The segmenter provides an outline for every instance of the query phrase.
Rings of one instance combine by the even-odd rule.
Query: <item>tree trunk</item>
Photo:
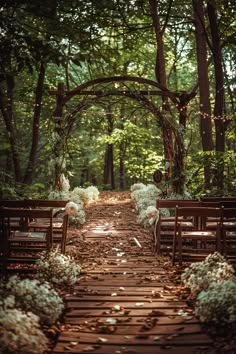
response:
[[[225,139],[224,116],[224,80],[222,60],[221,46],[220,41],[219,30],[217,22],[217,15],[215,6],[212,3],[208,2],[207,7],[211,33],[212,41],[212,46],[214,66],[215,78],[215,94],[214,117],[215,126],[216,142],[216,169],[215,174],[216,186],[219,191],[222,191],[224,188],[224,169],[223,158],[222,154],[225,150]],[[218,157],[217,152],[221,152]]]
[[[40,120],[41,108],[43,93],[43,88],[46,68],[44,63],[41,63],[36,90],[35,101],[35,105],[33,118],[32,137],[32,142],[28,165],[26,171],[25,170],[24,183],[27,184],[31,184],[32,182],[34,172],[35,168],[36,159],[39,140],[39,126]]]
[[[176,193],[182,193],[184,185],[184,180],[182,170],[180,175],[175,175],[179,170],[176,165],[183,167],[183,160],[180,164],[180,159],[183,159],[183,150],[180,156],[178,153],[182,148],[174,149],[174,145],[178,144],[178,140],[174,142],[174,137],[172,131],[167,128],[168,127],[162,126],[162,131],[164,147],[164,154],[165,160],[167,164],[165,171],[166,180],[168,181],[172,178],[173,181],[179,180],[179,182],[173,184]],[[165,61],[164,48],[163,35],[166,27],[161,28],[158,10],[158,0],[149,0],[150,10],[153,23],[153,27],[155,32],[156,40],[156,45],[157,49],[156,54],[155,73],[157,82],[164,88],[168,87],[167,86],[166,70]],[[161,98],[163,103],[162,105],[163,111],[167,113],[167,115],[170,110],[168,100],[166,97]],[[172,2],[170,0],[168,12],[166,18],[165,24],[167,24],[169,13],[171,6]]]
[[[106,186],[110,186],[110,187],[113,191],[115,188],[114,168],[114,164],[113,159],[114,161],[113,148],[113,144],[107,144],[105,155],[104,164],[104,185]],[[112,110],[110,106],[109,106],[106,113],[108,125],[108,135],[111,135],[113,131],[113,123]]]
[[[120,189],[123,190],[126,188],[125,170],[124,159],[125,151],[124,142],[120,143],[119,148],[120,155],[119,158],[119,175],[120,185]]]
[[[151,15],[156,39],[156,55],[155,70],[155,74],[157,82],[165,88],[167,87],[166,77],[165,58],[164,54],[163,33],[160,23],[158,11],[158,4],[157,0],[149,0],[150,10]],[[165,159],[168,163],[172,163],[173,155],[172,140],[173,138],[171,132],[167,132],[164,128],[162,131],[164,147],[164,155]],[[163,110],[168,112],[168,106],[167,97],[162,97],[163,105]],[[168,180],[171,176],[171,169],[168,167],[166,170],[166,176]]]
[[[212,130],[211,117],[210,95],[209,86],[207,56],[206,41],[204,25],[204,15],[203,0],[192,0],[193,6],[195,27],[196,43],[197,61],[199,84],[200,108],[200,132],[203,152],[208,152],[213,150]],[[205,190],[210,188],[211,184],[211,169],[210,158],[204,155],[204,168]]]
[[[54,185],[54,189],[57,190],[61,191],[63,187],[62,188],[61,180],[61,176],[63,172],[64,154],[65,134],[62,123],[63,123],[63,107],[62,103],[64,91],[64,86],[63,82],[58,84],[57,99],[57,104],[56,109],[54,113],[55,129],[54,131],[55,135],[55,140],[53,148],[53,153],[55,161],[55,168]]]
[[[15,128],[13,122],[12,108],[13,100],[14,79],[12,76],[8,75],[6,80],[7,86],[7,99],[4,99],[4,95],[1,86],[0,87],[0,107],[5,124],[11,148],[12,157],[15,179],[16,183],[20,183],[22,180],[21,169],[20,164],[20,160],[17,149],[17,142]]]

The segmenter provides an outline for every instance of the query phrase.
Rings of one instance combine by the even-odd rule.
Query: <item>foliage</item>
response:
[[[48,90],[56,88],[58,82],[65,82],[68,90],[73,88],[86,81],[107,76],[133,75],[159,81],[154,69],[158,48],[150,12],[150,1],[136,0],[130,2],[114,0],[108,1],[57,0],[45,1],[2,1],[0,12],[0,48],[1,52],[0,67],[1,112],[9,115],[8,125],[2,113],[0,119],[0,166],[6,175],[0,178],[1,185],[0,194],[2,198],[32,197],[39,198],[48,194],[48,187],[52,186],[54,181],[50,162],[54,158],[52,153],[54,124],[52,117],[55,106],[55,96],[49,95]],[[150,86],[138,86],[132,83],[122,86],[96,85],[95,89],[106,92],[120,90],[120,96],[106,94],[101,96],[91,97],[79,96],[67,102],[63,112],[66,124],[64,129],[66,150],[63,156],[66,162],[66,173],[71,176],[73,186],[86,186],[90,184],[103,185],[104,156],[107,144],[112,144],[114,151],[113,161],[116,181],[120,178],[120,162],[124,161],[125,171],[125,179],[127,187],[138,181],[149,183],[155,169],[165,170],[163,133],[157,116],[136,100],[128,100],[126,95],[122,95],[122,90],[131,90],[133,97],[143,88],[149,92]],[[198,132],[199,126],[198,97],[196,93],[197,68],[192,4],[187,0],[169,3],[162,1],[157,5],[165,50],[165,65],[167,81],[167,92],[172,90],[176,98],[191,91],[193,99],[186,102],[187,126],[183,129],[179,122],[179,117],[175,106],[168,102],[170,109],[168,118],[178,131],[182,130],[183,141],[187,157],[186,165],[181,173],[186,176],[188,189],[192,195],[200,195],[204,190],[204,161],[211,161],[214,169],[224,170],[225,185],[224,195],[235,193],[235,99],[234,95],[236,50],[234,42],[235,32],[235,6],[232,1],[215,1],[214,5],[220,18],[218,22],[224,67],[225,106],[224,104],[226,139],[226,153],[209,153],[206,159],[201,152],[201,140]],[[38,127],[39,139],[36,163],[33,168],[33,179],[30,188],[24,186],[35,127]],[[42,99],[39,103],[35,101],[41,64],[45,67],[46,73],[42,85]],[[159,95],[143,95],[158,108],[161,115],[167,115]],[[214,67],[211,61],[209,67],[212,113],[215,103],[213,98],[215,81],[213,75]],[[108,131],[107,106],[112,110],[112,129]],[[17,158],[21,172],[19,180],[16,180],[14,164]],[[219,192],[213,182],[207,194],[215,194]],[[34,114],[40,107],[39,122],[35,121]],[[80,113],[70,116],[81,105]],[[210,20],[205,16],[206,27]]]
[[[208,255],[205,260],[201,262],[191,263],[189,267],[186,268],[181,276],[181,279],[185,286],[190,288],[192,296],[198,295],[202,291],[207,290],[212,283],[216,282],[221,282],[228,279],[232,280],[235,279],[234,272],[232,265],[228,264],[225,258],[217,252]]]
[[[205,322],[212,322],[218,325],[223,326],[230,323],[232,324],[236,322],[236,281],[230,279],[211,283],[206,291],[201,291],[198,296],[196,303],[195,314],[199,317],[200,321]]]
[[[43,251],[40,255],[40,258],[35,262],[38,268],[37,277],[41,279],[45,280],[57,286],[72,286],[78,281],[80,272],[80,268],[79,264],[76,264],[73,258],[69,256],[62,254],[56,249],[48,253]]]

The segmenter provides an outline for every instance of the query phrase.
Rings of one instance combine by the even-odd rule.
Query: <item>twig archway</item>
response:
[[[157,96],[164,98],[168,98],[178,110],[179,118],[179,122],[184,122],[186,118],[186,108],[189,97],[184,94],[180,97],[152,80],[134,76],[114,76],[110,77],[100,78],[88,81],[69,91],[65,90],[63,83],[59,83],[57,90],[50,91],[51,94],[56,96],[56,108],[53,114],[55,123],[55,146],[54,150],[55,160],[55,188],[60,189],[60,177],[62,165],[61,153],[64,151],[64,142],[65,128],[68,134],[75,121],[77,113],[93,105],[103,98],[109,96],[122,96],[136,101],[140,103],[142,107],[154,115],[157,119],[162,130],[164,140],[163,142],[170,160],[173,164],[173,169],[170,176],[167,176],[172,179],[173,188],[176,193],[182,193],[184,186],[183,170],[184,168],[184,156],[183,139],[178,129],[161,111],[159,107],[151,98]],[[83,98],[69,112],[64,118],[63,114],[63,109],[75,96]],[[134,86],[133,90],[131,85]]]

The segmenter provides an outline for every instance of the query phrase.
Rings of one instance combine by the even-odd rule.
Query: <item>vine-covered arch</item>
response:
[[[104,98],[112,95],[125,97],[136,101],[140,103],[142,107],[151,113],[155,116],[162,130],[164,142],[164,146],[169,157],[168,158],[173,164],[173,169],[171,172],[171,178],[175,192],[182,192],[184,181],[183,177],[184,159],[184,153],[182,137],[177,128],[160,109],[158,105],[150,97],[160,96],[162,100],[169,99],[174,105],[178,111],[180,122],[184,120],[186,101],[176,95],[152,80],[134,76],[114,76],[91,80],[84,83],[71,90],[65,90],[63,82],[58,84],[58,89],[50,92],[51,94],[56,95],[56,108],[54,112],[55,128],[55,134],[56,138],[54,153],[56,158],[55,187],[60,188],[59,178],[62,164],[60,157],[61,152],[64,150],[63,144],[65,132],[69,133],[75,121],[77,114],[82,110],[86,109]],[[63,117],[63,110],[73,98],[78,96],[83,98]]]

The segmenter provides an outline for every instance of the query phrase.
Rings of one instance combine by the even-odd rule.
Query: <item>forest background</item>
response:
[[[156,169],[163,178],[159,185],[165,196],[173,192],[183,195],[187,191],[193,196],[208,194],[232,195],[236,193],[236,119],[235,115],[236,67],[236,5],[234,0],[128,0],[33,0],[0,0],[0,198],[35,197],[45,197],[51,189],[61,188],[61,176],[68,178],[72,187],[94,185],[107,190],[127,190],[135,182],[151,183]]]

